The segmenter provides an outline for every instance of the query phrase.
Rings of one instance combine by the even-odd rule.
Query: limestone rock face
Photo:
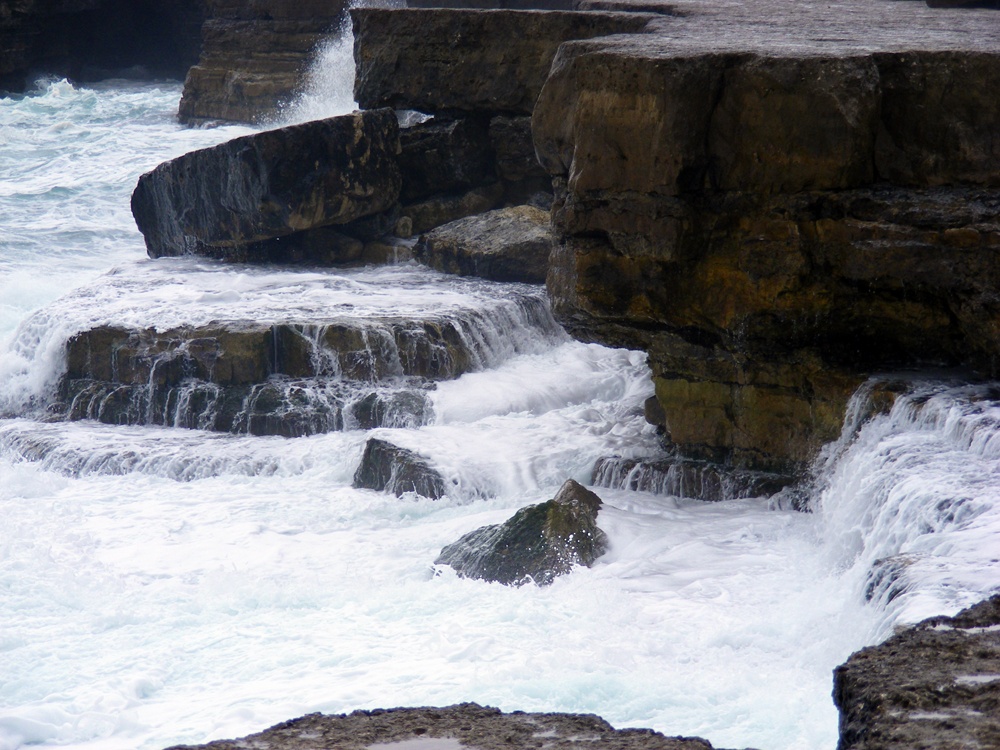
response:
[[[370,438],[366,444],[361,463],[355,474],[353,487],[388,492],[400,496],[409,492],[433,499],[439,499],[447,493],[446,484],[440,473],[433,469],[425,458],[412,451],[400,447],[382,439]]]
[[[1000,249],[1000,162],[997,102],[980,98],[1000,80],[1000,52],[870,52],[853,49],[803,55],[780,49],[692,49],[658,36],[566,42],[560,49],[532,117],[536,150],[558,187],[552,214],[557,237],[547,281],[557,315],[577,337],[648,350],[667,437],[687,457],[727,462],[739,468],[795,473],[838,433],[848,397],[870,372],[901,367],[971,367],[988,376],[997,374],[1000,309],[992,290],[999,281],[995,259]],[[984,85],[948,87],[944,82],[955,69]]]
[[[607,537],[595,524],[602,502],[598,496],[573,480],[567,480],[553,499],[541,504],[523,508],[505,523],[483,527],[470,533],[443,549],[435,564],[445,564],[454,568],[460,576],[499,582],[506,585],[521,585],[530,581],[540,585],[550,584],[556,577],[568,573],[577,564],[589,567],[607,550]]]
[[[301,88],[308,65],[318,44],[333,34],[344,20],[346,3],[339,0],[209,0],[211,16],[202,27],[202,56],[200,62],[188,71],[178,115],[181,122],[192,123],[217,120],[257,123],[273,119]]]
[[[934,617],[894,636],[882,644],[859,651],[834,671],[834,700],[840,711],[840,750],[908,750],[919,747],[958,748],[1000,746],[1000,597],[994,597],[953,617]]]
[[[358,711],[345,715],[312,714],[277,725],[263,732],[238,740],[220,740],[199,747],[209,750],[242,750],[247,747],[266,747],[275,750],[365,750],[373,745],[396,743],[402,747],[422,745],[449,748],[469,747],[484,750],[526,750],[539,747],[539,734],[551,750],[573,750],[598,746],[612,750],[712,750],[712,744],[698,738],[667,737],[657,732],[645,729],[616,730],[604,720],[594,715],[514,712],[509,714],[470,702],[443,708],[399,708],[386,710]],[[169,750],[182,750],[180,746]]]
[[[396,155],[398,151],[398,126],[392,110],[376,110],[297,125],[238,138],[209,149],[195,151],[165,163],[140,178],[132,198],[132,210],[151,257],[198,253],[222,256],[256,242],[283,237],[292,233],[346,223],[387,210],[396,203],[401,185]]]
[[[456,9],[386,9],[361,8],[350,11],[354,26],[357,73],[355,97],[362,108],[387,106],[433,113],[452,111],[530,114],[558,47],[565,40],[641,31],[651,16],[640,14],[513,11],[475,11]]]
[[[441,226],[421,237],[414,249],[414,257],[424,264],[445,272],[477,276],[498,281],[513,281],[544,284],[552,242],[548,213],[532,206],[517,206],[492,211],[462,219]]]

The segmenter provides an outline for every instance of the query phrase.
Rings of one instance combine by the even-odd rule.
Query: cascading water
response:
[[[837,741],[829,671],[852,651],[925,614],[951,613],[993,591],[997,577],[1000,409],[990,388],[918,383],[887,412],[852,424],[817,470],[810,514],[763,496],[711,503],[626,488],[598,488],[610,550],[593,568],[577,570],[548,587],[511,588],[464,579],[431,564],[446,543],[551,495],[569,476],[587,484],[599,458],[641,459],[656,454],[659,439],[641,415],[652,386],[642,354],[573,342],[551,324],[540,289],[451,278],[408,264],[381,268],[283,271],[174,259],[148,261],[127,209],[136,174],[173,155],[247,130],[182,130],[172,122],[180,87],[109,83],[89,90],[52,81],[26,97],[0,100],[0,340],[0,749],[36,744],[85,748],[153,748],[241,735],[307,712],[475,701],[507,709],[597,712],[618,726],[649,726],[670,734],[703,735],[719,746],[831,749]],[[470,354],[466,367],[420,383],[426,411],[373,427],[351,411],[336,430],[292,438],[205,431],[195,421],[178,427],[57,420],[53,414],[72,336],[104,325],[146,331],[150,337],[196,326],[263,325],[273,342],[288,325],[312,343],[317,363],[309,378],[288,375],[253,386],[341,388],[343,371],[320,346],[330,326],[347,320],[374,326],[451,319]],[[420,454],[442,475],[448,491],[439,501],[351,488],[366,440],[375,436]],[[407,391],[406,372],[392,370],[381,395]]]

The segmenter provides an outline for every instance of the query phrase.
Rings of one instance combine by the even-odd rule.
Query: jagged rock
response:
[[[176,158],[141,176],[132,197],[132,210],[151,257],[197,253],[225,256],[231,252],[238,256],[246,245],[337,224],[342,230],[349,222],[388,210],[397,201],[401,180],[396,159],[398,151],[398,126],[392,110],[373,110],[254,134]]]
[[[595,524],[602,502],[598,496],[573,480],[567,480],[552,500],[523,508],[505,523],[483,527],[465,535],[456,542],[445,547],[434,563],[452,566],[460,576],[498,582],[507,585],[521,585],[530,581],[540,585],[550,584],[556,577],[570,572],[575,564],[590,567],[607,549],[607,537]]]
[[[715,463],[674,458],[630,459],[618,457],[603,457],[596,462],[592,476],[592,484],[596,486],[647,492],[656,494],[690,498],[706,501],[718,501],[742,498],[771,496],[788,486],[794,480],[791,476],[729,468]]]
[[[179,0],[169,3],[158,0],[15,0],[0,5],[0,91],[22,92],[40,74],[63,76],[79,81],[89,82],[113,77],[182,78],[190,66],[197,62],[200,48],[200,27],[205,18],[205,9],[201,0]]]
[[[498,281],[512,281],[544,284],[552,242],[548,213],[531,206],[517,206],[468,217],[441,226],[421,237],[414,249],[414,257],[422,263],[444,272],[478,276]]]
[[[209,0],[211,16],[202,28],[202,58],[188,72],[178,114],[180,121],[187,123],[221,120],[254,123],[271,121],[302,87],[307,67],[318,45],[332,34],[345,19],[346,1],[336,0]]]
[[[840,711],[840,750],[911,750],[915,748],[955,749],[1000,747],[1000,597],[995,596],[952,617],[935,617],[897,634],[881,644],[858,651],[834,672],[834,700]]]
[[[545,747],[554,750],[576,750],[598,746],[604,750],[712,750],[711,744],[699,738],[668,737],[648,729],[616,730],[604,720],[594,715],[514,712],[506,713],[470,702],[443,708],[410,708],[380,709],[337,715],[312,714],[277,725],[263,732],[238,740],[222,740],[198,747],[208,750],[242,750],[248,746],[269,748],[273,750],[362,750],[394,743],[403,748],[423,745],[429,749],[454,750],[464,747],[486,750],[536,750],[543,738]],[[195,750],[195,746],[177,746],[167,750]]]
[[[440,193],[464,191],[496,182],[497,177],[487,121],[484,117],[436,118],[400,130],[401,151],[399,160],[402,177],[401,200],[405,203],[413,203]]]
[[[432,113],[452,111],[530,114],[558,47],[565,40],[641,31],[651,16],[636,14],[511,11],[476,11],[449,9],[381,9],[362,8],[350,10],[354,25],[357,72],[354,97],[365,108],[386,106]]]
[[[447,494],[447,485],[440,473],[433,469],[425,458],[414,452],[377,438],[370,438],[366,444],[361,463],[354,476],[353,487],[391,493],[397,496],[410,492],[432,499],[439,499]]]
[[[943,50],[875,53],[849,45],[800,55],[770,26],[753,43],[722,36],[716,49],[707,49],[705,41],[650,35],[568,42],[560,48],[532,119],[538,157],[558,184],[552,220],[559,237],[551,258],[548,286],[557,316],[578,338],[647,349],[668,439],[686,456],[786,474],[800,471],[839,430],[849,396],[871,372],[900,367],[972,367],[988,377],[997,374],[1000,308],[991,290],[1000,281],[993,259],[1000,248],[1000,153],[996,136],[997,102],[980,99],[1000,75],[1000,52]],[[984,85],[947,88],[944,82],[957,69]]]
[[[500,205],[503,199],[504,189],[501,183],[497,182],[487,186],[475,188],[463,193],[452,193],[439,195],[402,207],[402,215],[410,220],[410,231],[414,234],[420,234],[452,221],[488,211]]]

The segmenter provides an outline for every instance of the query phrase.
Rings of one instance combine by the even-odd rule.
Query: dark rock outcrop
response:
[[[301,232],[337,226],[338,235],[287,240],[287,247],[307,256],[312,242],[314,255],[341,247],[348,260],[358,244],[339,239],[339,232],[351,235],[350,223],[391,209],[399,196],[400,174],[396,159],[399,148],[397,120],[392,110],[372,110],[240,137],[212,148],[192,152],[161,165],[141,177],[132,197],[132,210],[151,257],[196,253],[242,260],[241,254],[262,252],[255,244]]]
[[[414,249],[414,257],[422,263],[440,271],[481,277],[499,281],[511,281],[544,284],[552,242],[548,213],[531,206],[517,206],[468,217],[438,227],[420,238]]]
[[[0,4],[0,91],[22,91],[31,84],[34,77],[42,74],[68,77],[76,81],[88,82],[113,77],[146,78],[183,78],[188,68],[197,61],[200,48],[200,28],[206,16],[203,0],[178,0],[168,3],[161,0],[10,0]]]
[[[308,66],[318,45],[331,36],[346,19],[346,2],[339,0],[208,0],[210,17],[203,26],[202,57],[188,72],[178,114],[181,122],[192,123],[219,120],[254,123],[271,121],[302,87]]]
[[[523,508],[506,522],[477,529],[444,548],[434,563],[452,566],[460,576],[498,582],[507,585],[522,585],[531,581],[541,586],[550,584],[556,577],[570,572],[575,564],[590,567],[607,549],[607,537],[595,524],[602,502],[598,496],[573,480],[567,480],[552,500]]]
[[[712,750],[711,744],[699,738],[668,737],[647,729],[616,729],[595,715],[514,712],[508,713],[471,703],[465,703],[444,708],[399,708],[386,710],[358,711],[344,715],[312,714],[277,725],[263,732],[238,740],[222,740],[199,746],[203,750],[242,750],[248,746],[269,748],[273,750],[366,750],[374,746],[408,742],[414,748],[417,743],[446,750],[468,747],[483,750],[534,750],[543,745],[552,750],[575,750],[600,746],[604,750]],[[195,750],[194,746],[177,746],[168,750]]]
[[[367,441],[361,462],[354,476],[353,487],[361,489],[370,489],[382,492],[387,492],[400,496],[409,492],[433,499],[439,499],[447,494],[447,485],[441,474],[434,469],[425,458],[414,452],[377,438],[372,438]]]
[[[685,455],[746,468],[795,473],[838,433],[848,397],[870,372],[898,367],[967,366],[995,375],[1000,325],[995,257],[1000,248],[1000,160],[997,104],[982,97],[1000,78],[1000,52],[823,50],[821,44],[807,55],[786,50],[778,40],[738,44],[723,35],[715,48],[651,35],[570,42],[561,47],[532,118],[538,156],[560,186],[552,213],[559,240],[551,261],[548,285],[559,318],[580,338],[647,349],[668,438]],[[948,88],[943,82],[958,71],[983,85]]]
[[[354,25],[356,70],[355,96],[361,107],[389,107],[433,113],[456,111],[530,115],[558,46],[566,40],[642,31],[650,17],[639,14],[542,12],[526,11],[477,11],[446,9],[412,9],[392,10],[364,8],[351,10]]]
[[[911,750],[918,747],[951,750],[1000,747],[1000,595],[953,616],[932,618],[889,638],[885,643],[859,651],[834,671],[834,700],[840,711],[840,750]]]

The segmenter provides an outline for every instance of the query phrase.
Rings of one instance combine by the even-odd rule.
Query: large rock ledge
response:
[[[879,645],[857,652],[834,673],[834,699],[840,711],[840,750],[913,750],[924,747],[945,750],[1000,747],[1000,596],[996,596],[951,618],[937,617],[926,620]]]
[[[699,738],[668,737],[650,730],[636,729],[617,730],[597,716],[553,713],[506,713],[470,702],[443,708],[399,708],[387,710],[358,711],[345,715],[312,714],[277,725],[265,731],[242,739],[217,741],[199,747],[205,750],[333,750],[394,750],[460,750],[464,748],[483,750],[517,750],[526,749],[568,750],[599,747],[603,750],[712,750],[711,744]],[[193,750],[193,746],[178,746],[167,750]]]

